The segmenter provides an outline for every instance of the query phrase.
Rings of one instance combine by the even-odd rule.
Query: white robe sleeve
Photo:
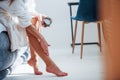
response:
[[[9,12],[11,13],[9,14],[13,14],[12,15],[17,17],[18,19],[18,25],[19,25],[25,28],[26,27],[30,25],[31,25],[31,15],[28,10],[27,7],[26,7],[24,2],[22,1],[24,0],[15,0],[10,6]]]
[[[26,3],[25,4],[28,9],[29,12],[36,12],[35,8],[36,10],[36,7],[35,0],[26,0]]]

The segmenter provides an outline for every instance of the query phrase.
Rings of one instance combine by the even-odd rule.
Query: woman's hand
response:
[[[37,13],[32,13],[33,19],[32,17],[32,22],[34,26],[37,26],[46,28],[47,27],[44,23],[44,21],[43,21],[46,16],[46,15],[41,14]],[[39,23],[38,24],[38,25],[35,24]]]
[[[38,21],[41,26],[45,28],[47,27],[44,23],[44,19],[46,16],[42,14],[38,15]]]

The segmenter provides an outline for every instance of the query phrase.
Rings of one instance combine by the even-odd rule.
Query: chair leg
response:
[[[73,38],[72,47],[72,53],[74,53],[75,43],[76,39],[77,27],[78,21],[76,19],[75,24],[75,29]]]
[[[97,23],[98,31],[98,37],[99,41],[100,53],[102,49],[101,48],[101,34],[100,23]]]
[[[82,25],[82,29],[81,42],[81,50],[80,57],[82,60],[83,51],[83,47],[84,35],[84,28],[85,22],[83,20]]]

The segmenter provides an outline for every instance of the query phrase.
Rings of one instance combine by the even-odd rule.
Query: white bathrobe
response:
[[[27,39],[26,32],[25,28],[30,25],[31,25],[31,15],[28,10],[26,6],[25,5],[24,1],[22,0],[15,0],[10,6],[9,1],[10,0],[6,0],[4,1],[0,1],[0,32],[5,31],[5,29],[8,33],[10,38],[11,44],[11,51],[14,51],[21,48],[22,47],[26,47],[28,44]],[[17,17],[18,22],[15,22],[15,18]]]

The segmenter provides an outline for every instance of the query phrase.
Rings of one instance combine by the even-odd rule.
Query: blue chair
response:
[[[76,35],[77,29],[78,21],[82,21],[82,30],[81,43],[81,47],[80,58],[82,59],[83,50],[83,46],[84,34],[84,30],[85,24],[91,23],[92,22],[97,23],[98,30],[98,34],[99,38],[98,36],[99,40],[98,38],[99,42],[100,43],[98,43],[100,47],[100,52],[101,50],[101,32],[100,34],[101,30],[100,29],[101,21],[98,21],[97,5],[97,0],[80,0],[78,6],[77,13],[75,17],[71,17],[73,21],[74,19],[75,21],[75,26],[73,39],[72,46],[72,50],[73,48],[72,53],[74,53],[75,43],[76,39]]]

